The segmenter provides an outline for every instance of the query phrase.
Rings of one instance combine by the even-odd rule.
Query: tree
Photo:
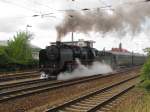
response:
[[[6,52],[5,51],[6,47],[2,46],[0,46],[0,65],[8,64],[11,60],[8,56]]]
[[[150,48],[146,48],[142,50],[146,53],[147,53],[148,56],[150,56]]]
[[[7,55],[10,57],[13,62],[13,63],[24,64],[28,64],[32,59],[33,61],[31,48],[30,46],[30,42],[32,35],[27,32],[18,32],[13,38],[12,40],[8,41],[8,46],[6,50]]]

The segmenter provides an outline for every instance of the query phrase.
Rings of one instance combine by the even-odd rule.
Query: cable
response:
[[[119,3],[119,7],[121,5],[135,5],[143,3],[146,3],[148,1],[144,0],[140,0],[142,1],[130,2],[124,2],[120,4]]]
[[[53,10],[57,11],[57,10],[53,8],[48,6],[48,5],[43,4],[36,1],[33,1],[35,4],[43,6]]]
[[[6,3],[12,5],[14,5],[18,7],[23,8],[27,10],[29,10],[36,13],[40,13],[36,11],[38,10],[36,10],[30,9],[26,7],[22,6],[24,5],[17,4],[11,1],[5,0],[1,1],[0,2]]]
[[[46,5],[40,3],[36,1],[37,2],[33,1],[31,1],[37,4],[38,5],[40,5],[54,10],[60,13],[64,13],[69,11],[73,11],[71,12],[76,11],[90,11],[91,9],[95,10],[99,9],[110,10],[115,11],[117,13],[115,10],[116,9],[113,9],[111,5],[106,5],[102,7],[92,8],[91,8],[75,9],[77,10],[73,9],[65,10],[58,10],[50,7]],[[6,0],[2,0],[4,1],[0,1],[2,2],[13,5],[23,8],[27,10],[34,11],[32,12],[38,13],[40,13],[35,10],[31,9],[30,9],[26,7],[25,7],[22,5],[15,3],[11,1]],[[56,14],[51,12],[49,13],[41,13],[40,15],[32,16],[31,17],[36,17],[38,16],[45,17],[43,16],[48,17],[57,17],[55,16],[50,16],[48,15],[54,14]],[[137,3],[142,3],[147,1],[145,1],[141,0],[143,1],[131,2],[125,2],[121,4],[118,5],[129,5]],[[24,17],[16,17],[19,18],[26,18],[27,16]],[[119,15],[121,16],[120,13]],[[106,4],[105,2],[104,4]],[[29,17],[31,16],[28,16]]]

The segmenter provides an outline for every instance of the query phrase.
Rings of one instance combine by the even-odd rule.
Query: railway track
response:
[[[18,82],[5,84],[0,84],[0,91],[6,89],[10,89],[24,86],[28,85],[28,86],[32,84],[35,84],[45,82],[52,81],[48,79],[33,79],[31,80],[30,80]]]
[[[26,86],[24,85],[34,84],[38,83],[47,82],[53,79],[41,79],[37,78],[39,79],[35,79],[29,80],[21,81],[10,83],[5,82],[7,83],[0,83],[0,90],[4,89],[8,89],[13,87]],[[34,73],[38,72],[37,73],[39,72],[36,71],[32,72],[24,72],[28,74]],[[129,69],[124,69],[124,71],[131,70]],[[121,70],[119,70],[119,73],[122,73],[120,71],[124,72]],[[133,68],[135,69],[139,68],[137,67]],[[115,72],[113,73],[109,73],[111,74],[115,74]],[[94,76],[90,76],[88,77],[92,77]],[[15,74],[17,75],[21,74],[19,73],[20,74]]]
[[[111,102],[113,101],[123,94],[130,90],[131,89],[138,83],[140,82],[139,77],[140,76],[134,76],[134,77],[118,82],[107,87],[102,88],[98,90],[94,91],[91,92],[86,95],[78,97],[78,98],[72,100],[58,106],[49,109],[45,112],[103,112],[107,110],[108,109],[103,107],[109,104],[109,106],[108,107],[114,104]]]
[[[19,98],[25,96],[35,93],[40,93],[42,92],[51,90],[60,88],[69,86],[81,83],[87,82],[92,80],[96,80],[99,79],[113,76],[121,73],[127,72],[130,70],[125,70],[127,71],[121,71],[117,73],[113,73],[105,75],[106,76],[100,75],[91,76],[84,78],[75,79],[64,81],[52,81],[46,80],[42,79],[44,80],[39,80],[31,81],[27,83],[23,83],[19,84],[19,83],[16,85],[10,85],[10,87],[5,85],[5,87],[1,88],[0,91],[0,102],[2,102],[10,100],[15,98]],[[15,87],[12,87],[13,86]]]
[[[39,77],[40,76],[39,71],[31,71],[29,72],[15,73],[10,74],[6,74],[0,75],[0,82],[4,82],[14,80],[25,79],[30,78]]]

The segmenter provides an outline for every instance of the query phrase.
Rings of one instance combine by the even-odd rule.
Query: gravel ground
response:
[[[52,90],[47,92],[43,92],[39,94],[35,94],[25,97],[19,99],[11,100],[6,102],[0,103],[0,112],[23,112],[27,111],[34,112],[40,112],[48,108],[59,104],[74,98],[80,95],[83,95],[92,90],[96,90],[97,88],[101,88],[112,83],[117,81],[118,80],[124,80],[128,75],[133,76],[134,74],[140,72],[137,70],[136,72],[132,72],[128,74],[124,73],[125,74],[118,75],[118,77],[114,76],[105,78],[106,79],[101,79],[88,82],[83,83],[81,84],[77,84],[69,87],[61,88],[56,90]]]

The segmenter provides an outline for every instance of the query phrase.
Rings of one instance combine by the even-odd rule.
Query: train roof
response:
[[[51,45],[56,45],[58,42],[62,44],[69,45],[73,45],[81,47],[88,46],[89,46],[93,48],[93,43],[95,43],[95,41],[90,40],[86,40],[86,41],[82,39],[77,40],[79,41],[68,41],[60,42],[62,41],[51,42]]]
[[[145,56],[146,58],[146,55],[137,53],[127,52],[123,52],[109,51],[100,51],[99,53],[102,55],[132,55],[141,56]]]

